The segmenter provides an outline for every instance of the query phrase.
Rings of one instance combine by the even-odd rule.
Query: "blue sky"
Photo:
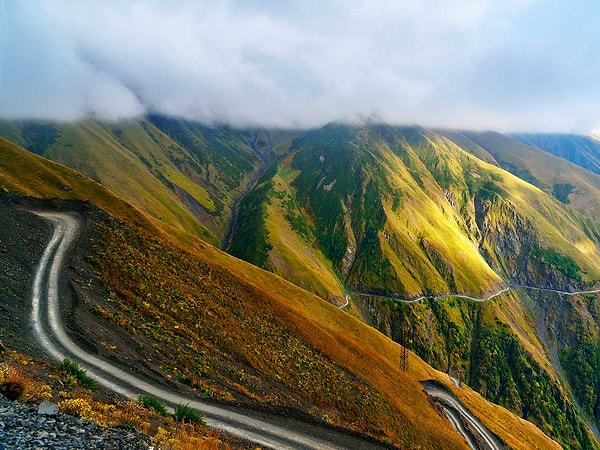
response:
[[[596,0],[561,1],[553,0],[308,0],[295,2],[247,0],[210,1],[162,0],[0,0],[0,116],[8,118],[39,118],[69,120],[92,116],[111,120],[139,116],[151,110],[208,122],[289,127],[312,127],[336,120],[357,121],[372,119],[401,124],[507,131],[547,131],[587,133],[600,128],[600,3]]]

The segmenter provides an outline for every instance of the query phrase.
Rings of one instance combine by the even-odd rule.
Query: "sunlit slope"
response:
[[[151,219],[118,197],[98,183],[71,169],[58,163],[53,162],[29,152],[4,139],[0,138],[0,189],[34,197],[43,198],[77,199],[91,202],[123,220],[157,233],[164,233]]]
[[[324,297],[340,296],[344,287],[352,292],[378,294],[408,298],[430,294],[461,293],[483,298],[510,282],[552,284],[552,271],[569,272],[573,284],[596,281],[600,274],[597,226],[569,209],[545,192],[492,164],[482,161],[441,135],[423,129],[382,126],[356,127],[332,124],[296,140],[291,149],[293,154],[268,173],[242,203],[230,249],[232,253],[275,272]],[[479,146],[482,157],[487,153]]]
[[[210,230],[193,217],[173,191],[156,177],[136,154],[124,147],[105,125],[92,121],[86,121],[72,124],[47,124],[43,126],[38,124],[24,124],[22,133],[29,141],[32,149],[47,158],[72,168],[97,181],[125,200],[167,224],[200,236],[209,241],[216,242],[216,238]],[[153,146],[148,144],[147,136],[139,136],[137,124],[131,123],[120,127],[118,131],[115,126],[115,134],[124,138],[123,128],[135,136],[135,141],[148,152],[153,152]]]
[[[490,132],[483,133],[463,132],[461,139],[485,148],[495,159],[496,164],[542,190],[589,219],[596,221],[600,214],[600,175],[593,173],[598,156],[595,152],[600,148],[600,144],[582,136],[558,135],[518,135],[520,140],[501,134]],[[539,141],[540,145],[547,144],[548,151],[543,151],[529,144]],[[460,134],[455,132],[450,138],[454,139]],[[574,162],[568,162],[570,156]]]
[[[190,122],[158,116],[144,119],[111,123],[86,121],[68,124],[36,121],[12,122],[0,122],[0,134],[36,153],[74,168],[104,185],[121,197],[165,223],[198,236],[212,243],[221,244],[229,232],[233,208],[238,199],[252,186],[258,175],[270,161],[286,151],[293,132],[258,130],[235,130],[225,127],[213,128]]]
[[[91,260],[111,290],[100,298],[84,298],[82,304],[99,321],[113,321],[125,330],[137,330],[130,337],[137,349],[156,362],[156,372],[193,387],[205,395],[300,408],[336,424],[350,427],[405,447],[440,448],[466,448],[463,441],[429,403],[416,380],[436,378],[448,384],[448,378],[411,354],[408,375],[398,369],[399,346],[378,332],[316,297],[282,279],[200,242],[185,248],[198,248],[198,253],[185,250],[153,225],[151,220],[96,183],[63,166],[46,160],[0,139],[0,182],[2,188],[30,195],[91,200],[130,225],[115,220],[98,224],[101,240],[95,243]],[[522,448],[551,448],[552,442],[530,423],[521,421],[504,409],[495,409],[491,415],[489,403],[475,396],[472,408],[485,412],[480,419],[509,443],[520,442]],[[116,342],[113,352],[126,347],[125,343]]]

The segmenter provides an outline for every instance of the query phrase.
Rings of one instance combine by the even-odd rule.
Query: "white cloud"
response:
[[[289,2],[249,0],[208,1],[129,0],[55,0],[51,2],[7,0],[7,43],[3,60],[0,34],[0,64],[4,62],[0,95],[0,115],[7,117],[43,117],[71,119],[90,113],[113,119],[138,115],[149,109],[209,122],[224,121],[237,125],[315,126],[331,120],[355,119],[375,114],[387,121],[441,126],[546,129],[586,131],[598,123],[600,95],[596,86],[600,67],[595,58],[599,35],[591,19],[593,11],[572,11],[574,24],[563,24],[565,8],[555,1],[541,5],[534,1],[452,0],[344,0]],[[593,9],[594,1],[585,0],[581,3]],[[547,24],[562,24],[549,32]],[[0,2],[0,33],[3,17]]]

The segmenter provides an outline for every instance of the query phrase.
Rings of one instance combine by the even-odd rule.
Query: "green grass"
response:
[[[180,404],[176,406],[174,413],[174,417],[179,420],[185,423],[192,423],[196,425],[206,426],[205,418],[201,413],[196,410],[192,408],[187,404]]]
[[[168,416],[169,414],[165,405],[161,402],[155,397],[150,395],[139,395],[137,401],[139,403],[147,408],[152,409],[157,412],[163,416]]]
[[[580,282],[582,281],[581,270],[572,258],[561,254],[552,248],[542,248],[535,246],[532,250],[532,256],[539,258],[545,263],[557,269],[566,277],[574,280]]]
[[[97,382],[91,377],[87,373],[85,370],[80,368],[78,364],[68,359],[64,359],[60,367],[69,375],[73,376],[77,381],[81,385],[87,389],[91,390],[92,392],[96,392],[98,388]]]

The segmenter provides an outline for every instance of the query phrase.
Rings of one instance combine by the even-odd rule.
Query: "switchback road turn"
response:
[[[439,404],[449,420],[461,435],[466,439],[469,446],[474,450],[503,450],[507,447],[492,433],[458,400],[445,388],[434,382],[424,382],[422,383],[427,394]]]
[[[152,395],[172,408],[180,404],[186,404],[203,413],[209,426],[253,442],[264,447],[287,450],[310,449],[381,449],[390,447],[366,440],[338,431],[284,417],[243,409],[209,404],[148,382],[84,350],[68,335],[61,318],[60,307],[59,279],[68,249],[78,234],[79,222],[75,216],[67,213],[33,211],[38,215],[50,221],[53,227],[53,234],[41,258],[35,274],[32,292],[32,311],[31,322],[34,335],[46,352],[57,362],[67,358],[76,361],[88,374],[105,387],[123,396],[134,397],[140,394]]]

